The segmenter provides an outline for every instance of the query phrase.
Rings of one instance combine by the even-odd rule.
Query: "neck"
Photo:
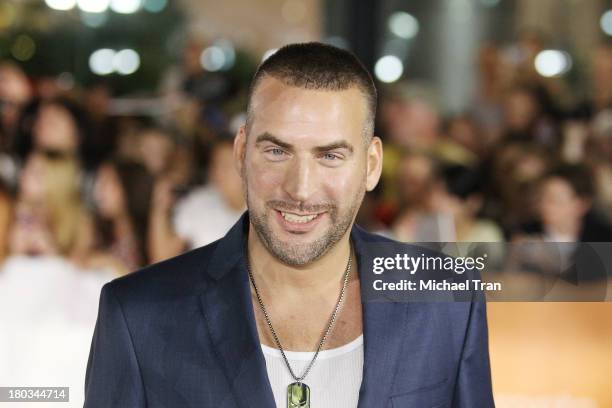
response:
[[[251,270],[258,284],[272,293],[294,294],[302,296],[308,293],[319,293],[329,290],[336,291],[342,282],[351,250],[350,241],[350,229],[327,253],[317,260],[304,266],[291,266],[282,262],[269,252],[262,242],[251,224],[249,229],[248,240],[248,251]],[[356,277],[356,261],[352,255],[352,277]]]

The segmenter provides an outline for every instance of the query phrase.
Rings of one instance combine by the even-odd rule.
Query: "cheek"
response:
[[[360,168],[356,168],[352,166],[345,168],[325,169],[322,173],[320,178],[322,191],[326,199],[334,201],[338,207],[352,207],[355,201],[361,198],[361,195],[365,189],[365,171]]]
[[[247,163],[246,170],[246,179],[248,192],[250,198],[260,197],[263,199],[273,197],[277,198],[278,192],[282,188],[284,181],[286,172],[284,167],[276,163],[266,163],[262,161],[255,161],[251,163]]]

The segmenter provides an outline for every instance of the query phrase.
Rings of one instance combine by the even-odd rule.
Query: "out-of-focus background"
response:
[[[374,74],[380,93],[377,133],[385,141],[385,167],[380,187],[366,197],[357,220],[363,227],[406,241],[521,242],[527,240],[558,242],[612,242],[612,2],[601,0],[257,0],[13,0],[0,0],[0,327],[0,386],[71,386],[71,406],[82,406],[84,376],[101,284],[146,265],[218,239],[246,209],[231,154],[232,136],[244,120],[246,89],[258,63],[288,42],[323,41],[354,51]],[[495,394],[498,407],[612,407],[612,307],[605,303],[489,303],[490,344]]]

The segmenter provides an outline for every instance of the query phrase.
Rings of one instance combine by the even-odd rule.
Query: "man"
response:
[[[98,322],[94,336],[86,381],[86,407],[335,407],[492,407],[485,309],[483,302],[431,303],[365,302],[362,280],[368,273],[368,251],[372,243],[388,241],[352,225],[366,190],[373,190],[381,174],[382,148],[380,139],[373,136],[376,91],[370,75],[352,54],[324,44],[310,43],[285,46],[264,62],[256,74],[250,91],[247,124],[236,134],[234,153],[249,209],[223,239],[105,285],[102,292]]]

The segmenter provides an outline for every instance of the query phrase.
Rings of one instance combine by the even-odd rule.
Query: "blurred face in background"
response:
[[[374,188],[380,175],[382,150],[379,138],[366,139],[365,130],[369,117],[365,95],[356,87],[341,91],[311,90],[289,86],[274,78],[265,77],[260,82],[251,100],[253,116],[248,135],[243,127],[236,140],[235,150],[246,193],[250,219],[259,238],[271,254],[287,264],[297,266],[308,264],[320,258],[346,234],[353,222],[366,190]]]
[[[434,164],[430,158],[424,155],[418,154],[409,154],[402,159],[398,167],[397,174],[398,189],[401,205],[405,207],[418,207],[426,205],[432,190],[435,181]]]
[[[5,129],[11,129],[15,124],[19,115],[20,109],[31,99],[31,88],[25,75],[18,67],[8,63],[0,63],[0,119]]]
[[[504,108],[504,111],[506,124],[510,130],[518,131],[527,130],[533,123],[539,113],[539,107],[534,95],[527,91],[522,89],[515,89],[508,94]]]
[[[162,174],[169,166],[169,161],[174,149],[174,145],[170,139],[170,137],[161,131],[152,129],[143,132],[140,136],[141,160],[147,169],[151,174],[156,176]]]
[[[98,170],[93,195],[98,211],[102,217],[109,219],[119,216],[127,214],[127,210],[126,199],[121,181],[117,172],[112,165],[105,165]]]
[[[425,148],[435,141],[439,133],[440,119],[436,110],[425,101],[421,101],[415,98],[411,100],[391,99],[386,101],[383,105],[381,111],[381,115],[386,133],[391,141],[399,146],[418,148]]]
[[[583,217],[589,208],[589,201],[577,195],[570,184],[564,179],[557,177],[552,177],[545,180],[541,186],[539,202],[539,212],[542,222],[546,229],[564,233],[569,228],[575,228],[576,225],[580,225]]]
[[[33,129],[33,140],[35,148],[62,152],[73,153],[77,151],[79,142],[78,137],[78,128],[74,118],[66,108],[58,104],[48,103],[41,106],[35,121]]]
[[[474,121],[466,117],[457,117],[452,120],[449,126],[448,133],[449,138],[450,138],[462,146],[471,151],[477,153],[481,150],[481,138],[478,131],[477,126]]]
[[[74,157],[62,155],[34,152],[28,158],[21,175],[19,195],[16,218],[12,228],[13,238],[17,240],[13,250],[18,252],[35,253],[44,253],[57,252],[66,256],[79,242],[82,227],[83,215],[80,194],[80,179],[81,171],[79,163]]]
[[[228,206],[235,210],[240,210],[244,208],[244,197],[242,189],[242,183],[239,175],[235,168],[233,152],[233,147],[231,143],[221,143],[214,147],[209,170],[209,176],[210,180],[221,194]]]

